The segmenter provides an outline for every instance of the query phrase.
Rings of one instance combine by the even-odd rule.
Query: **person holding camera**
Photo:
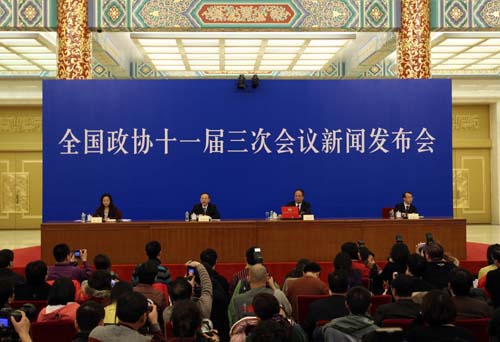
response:
[[[172,312],[171,321],[173,337],[168,339],[169,342],[219,342],[220,339],[217,331],[212,328],[209,320],[202,319],[201,311],[199,310],[199,306],[194,302],[190,300],[182,300],[175,305]]]
[[[149,303],[145,296],[137,292],[130,292],[118,298],[116,314],[120,323],[116,325],[97,326],[90,334],[88,340],[90,342],[111,342],[116,341],[139,342],[160,342],[165,340],[158,322],[158,314],[156,305]],[[153,335],[142,335],[138,331],[147,324],[145,323],[149,323],[149,332]]]
[[[32,342],[32,340],[30,334],[30,329],[31,325],[29,320],[26,315],[23,311],[19,311],[21,312],[21,317],[20,321],[17,321],[15,317],[10,317],[10,320],[13,327],[16,333],[18,334],[20,342]]]
[[[92,271],[87,261],[87,250],[83,249],[72,252],[67,244],[57,244],[52,251],[56,262],[54,266],[49,267],[47,279],[50,280],[55,280],[64,277],[79,281],[80,283],[89,278],[92,272]],[[83,263],[84,269],[78,267],[78,263],[80,260]]]

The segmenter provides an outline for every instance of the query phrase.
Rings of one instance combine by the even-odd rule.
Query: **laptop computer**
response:
[[[281,209],[281,219],[300,219],[299,208],[295,206],[282,206]]]

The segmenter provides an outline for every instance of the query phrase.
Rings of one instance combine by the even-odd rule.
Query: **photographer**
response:
[[[200,279],[200,293],[199,297],[194,297],[194,292],[197,285],[195,281],[195,274],[187,274],[187,278],[178,278],[172,282],[170,296],[172,300],[173,304],[164,310],[163,315],[164,322],[170,321],[172,313],[176,303],[182,300],[191,300],[196,303],[201,313],[203,319],[210,319],[213,298],[212,283],[209,274],[203,265],[196,261],[189,261],[186,265],[187,267],[194,268]]]
[[[204,325],[198,305],[190,300],[182,300],[175,305],[172,313],[171,320],[174,338],[167,341],[172,342],[201,342],[205,341],[210,342],[219,342],[220,340],[217,334],[217,331],[213,330],[209,327],[203,327]]]
[[[10,317],[10,320],[16,332],[19,336],[19,341],[22,342],[32,342],[32,340],[30,334],[30,322],[25,313],[21,311],[21,319],[18,323],[14,317]]]
[[[88,279],[92,272],[87,260],[87,249],[78,250],[72,253],[68,245],[66,244],[58,244],[53,248],[53,253],[56,263],[54,266],[49,267],[47,280],[55,280],[59,278],[64,277],[79,281],[80,283]],[[84,269],[78,268],[78,261],[83,261]]]

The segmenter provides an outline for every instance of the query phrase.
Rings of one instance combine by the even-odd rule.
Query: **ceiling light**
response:
[[[279,71],[288,70],[289,66],[290,65],[272,65],[274,66],[268,65],[261,65],[260,69],[263,70],[275,71]]]
[[[262,41],[261,40],[253,39],[227,39],[224,44],[225,44],[226,48],[228,46],[260,46]]]
[[[225,47],[225,53],[230,53],[228,54],[235,53],[258,53],[260,49],[259,47]]]
[[[487,59],[480,61],[475,64],[493,64],[500,65],[500,60],[498,59]]]
[[[280,59],[291,59],[295,58],[296,54],[264,54],[262,58],[263,59],[275,59],[273,60]]]
[[[478,38],[465,38],[461,39],[453,38],[449,38],[439,43],[439,46],[461,46],[468,45],[468,46],[476,44],[483,40],[484,39]]]
[[[254,70],[253,66],[249,66],[241,65],[239,66],[226,66],[225,68],[226,70],[237,71],[253,72]]]
[[[474,63],[477,60],[475,59],[465,59],[457,58],[453,58],[448,60],[444,63],[449,64],[458,64],[465,65]]]
[[[445,52],[458,53],[462,51],[467,48],[466,46],[462,46],[458,47],[459,46],[436,46],[431,49],[431,53],[440,52]]]
[[[327,60],[301,60],[297,61],[296,65],[321,65],[321,66],[327,63],[329,61]]]
[[[332,54],[336,52],[341,48],[338,47],[309,47],[304,50],[304,53],[316,53],[321,54],[328,53],[332,53]]]
[[[211,70],[210,71],[216,70],[220,70],[220,67],[217,65],[204,65],[200,66],[197,66],[191,69],[205,71]]]
[[[267,46],[300,46],[304,44],[304,40],[283,39],[271,39],[269,40],[268,41]]]
[[[144,51],[147,53],[179,53],[179,49],[176,47],[162,47],[157,46],[153,47],[144,47]]]
[[[440,65],[435,67],[432,69],[439,70],[452,70],[461,69],[465,67],[465,65],[456,65],[442,64]]]
[[[56,55],[54,54],[23,54],[23,56],[29,59],[44,59],[48,60],[53,59],[51,60],[56,60]]]
[[[248,65],[252,66],[255,64],[255,60],[226,60],[225,63],[225,65]]]
[[[291,64],[293,60],[262,60],[261,63],[261,65],[266,65],[270,66],[279,65],[289,65]]]
[[[52,65],[56,65],[56,60],[33,60],[33,62],[39,65],[48,66]]]
[[[185,71],[185,67],[183,66],[156,66],[156,69],[160,71]]]
[[[230,60],[230,59],[234,60],[245,59],[257,59],[258,55],[259,54],[227,54],[227,52],[224,56],[226,60]]]
[[[188,59],[199,60],[207,59],[212,60],[219,60],[219,55],[217,54],[187,54]]]
[[[218,53],[219,51],[219,47],[189,47],[187,46],[183,48],[185,49],[186,53]]]
[[[183,39],[182,42],[184,46],[219,46],[219,40],[217,39]]]
[[[52,51],[47,48],[48,47],[42,46],[37,47],[33,46],[34,47],[12,47],[16,52],[21,53],[51,53]]]
[[[472,65],[466,68],[469,69],[493,69],[500,68],[500,65],[497,65],[486,64],[482,65]]]
[[[0,60],[5,59],[15,59],[20,57],[16,54],[10,53],[6,54],[0,54]]]
[[[482,53],[487,52],[493,53],[496,52],[500,52],[500,48],[497,46],[476,46],[466,51],[469,52],[479,53],[484,52]]]
[[[177,41],[174,39],[138,39],[139,43],[144,46],[177,46]]]
[[[2,60],[1,59],[0,64],[5,65],[30,65],[32,64],[28,61],[23,59],[15,59],[13,60]]]
[[[302,54],[300,58],[303,59],[330,59],[334,56],[330,54]]]
[[[177,65],[184,66],[184,62],[181,60],[152,60],[152,63],[156,66],[173,66]]]
[[[156,59],[154,60],[163,59],[180,59],[183,57],[178,53],[174,54],[150,54],[147,56],[151,59]]]
[[[9,46],[38,46],[42,45],[35,39],[0,39],[0,44],[6,45]]]
[[[462,53],[454,57],[458,58],[462,58],[469,59],[474,58],[472,59],[484,58],[490,55],[489,53],[470,53],[464,52],[466,53]]]
[[[479,45],[483,46],[488,45],[496,46],[500,46],[500,38],[496,38],[494,39],[488,39],[484,42]]]
[[[40,70],[40,68],[36,66],[30,65],[23,66],[21,65],[13,65],[7,67],[11,70],[20,71],[36,71]]]
[[[447,58],[453,55],[453,53],[431,53],[431,58]]]
[[[297,53],[300,49],[300,47],[269,47],[265,49],[265,53]]]
[[[308,45],[310,47],[317,47],[324,46],[322,47],[330,46],[328,47],[335,46],[340,47],[344,45],[349,41],[347,40],[338,39],[324,40],[314,39],[310,41]]]
[[[319,71],[321,68],[322,67],[312,66],[298,65],[293,68],[294,71]]]
[[[190,60],[189,63],[192,66],[208,65],[215,66],[213,65],[219,66],[219,60]]]

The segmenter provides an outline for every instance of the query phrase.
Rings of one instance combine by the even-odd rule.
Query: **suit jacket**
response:
[[[401,299],[401,300],[391,303],[379,306],[376,311],[374,318],[375,324],[382,327],[383,320],[388,319],[416,319],[420,317],[420,313],[421,309],[420,305],[414,302],[410,299]]]
[[[395,212],[398,211],[402,213],[418,213],[417,209],[412,203],[410,206],[408,211],[406,211],[405,205],[402,201],[402,203],[397,204],[394,209]]]
[[[304,215],[312,214],[311,205],[309,202],[303,201],[300,208],[299,214],[302,215],[306,214]],[[287,206],[296,206],[296,205],[295,201],[290,201],[292,202],[287,203]]]
[[[205,214],[202,206],[201,203],[197,203],[199,204],[194,205],[192,211],[190,212],[190,216],[193,212],[197,215],[201,215],[203,214],[209,216],[213,219],[220,219],[220,214],[215,204],[209,203],[208,203],[206,211],[206,213]]]
[[[122,213],[118,208],[114,206],[110,206],[109,208],[108,217],[110,219],[114,219],[121,220],[122,218]],[[93,215],[93,217],[100,217],[104,218],[104,207],[101,206],[97,208]]]

